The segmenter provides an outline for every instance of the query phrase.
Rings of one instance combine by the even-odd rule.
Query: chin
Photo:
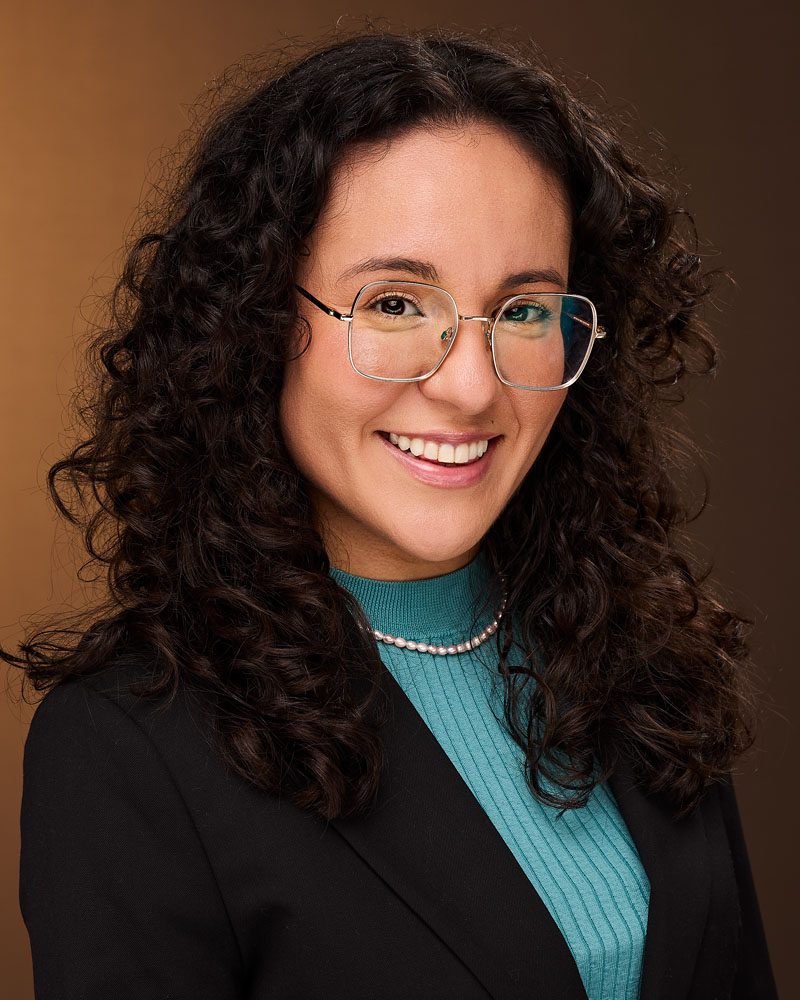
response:
[[[428,542],[418,534],[404,541],[394,535],[391,540],[399,558],[403,558],[410,563],[438,565],[450,563],[461,560],[479,544],[481,535],[477,539],[472,535],[459,540],[455,540],[448,544],[443,544],[440,532],[438,536],[434,533]],[[391,546],[387,546],[387,556],[391,550]]]

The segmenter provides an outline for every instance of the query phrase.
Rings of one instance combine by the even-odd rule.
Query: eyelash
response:
[[[407,301],[413,303],[418,309],[422,309],[420,303],[407,293],[399,294],[398,293],[383,293],[377,296],[368,303],[366,308],[370,308],[382,301],[391,300]],[[545,307],[538,305],[543,312],[547,316],[551,315],[549,310]],[[532,308],[538,304],[535,303],[524,304],[529,308]],[[520,308],[520,305],[510,307],[513,309]],[[492,312],[499,310],[499,305]]]
[[[391,300],[409,301],[418,308],[421,308],[421,304],[411,296],[406,293],[402,294],[392,293],[382,293],[373,299],[367,304],[367,308],[382,301]]]

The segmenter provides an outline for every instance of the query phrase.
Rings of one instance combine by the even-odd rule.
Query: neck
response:
[[[409,554],[406,559],[401,556],[395,557],[384,549],[379,552],[356,552],[352,554],[341,552],[329,553],[331,568],[355,576],[391,582],[401,582],[428,579],[445,575],[463,568],[473,561],[480,551],[480,542],[469,550],[456,556],[438,561],[421,560]]]
[[[491,572],[486,554],[479,550],[472,560],[449,572],[411,579],[395,580],[352,573],[336,567],[330,568],[333,578],[356,597],[373,629],[395,636],[401,636],[425,642],[449,643],[474,634],[494,619],[502,599],[502,588]]]

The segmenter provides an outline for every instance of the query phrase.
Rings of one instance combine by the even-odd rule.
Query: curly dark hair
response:
[[[672,177],[644,164],[615,112],[593,109],[529,38],[521,42],[448,28],[392,31],[371,26],[248,69],[201,124],[155,216],[127,247],[123,270],[108,300],[108,321],[91,337],[89,394],[75,397],[85,436],[48,471],[48,490],[61,515],[81,528],[89,564],[108,577],[105,597],[83,613],[38,624],[16,653],[0,652],[37,691],[103,669],[132,642],[148,650],[137,694],[172,699],[179,683],[190,684],[213,710],[215,743],[228,764],[245,779],[327,819],[364,812],[374,802],[384,758],[379,729],[388,711],[377,644],[357,600],[334,581],[305,481],[288,455],[277,417],[283,374],[302,324],[294,282],[297,262],[324,204],[335,167],[354,144],[390,139],[418,125],[499,124],[563,179],[574,213],[570,290],[591,297],[609,334],[569,392],[535,464],[483,540],[493,570],[507,577],[508,609],[495,638],[507,726],[526,756],[526,777],[533,795],[562,809],[579,807],[626,753],[646,793],[664,793],[681,818],[755,741],[756,706],[747,633],[754,622],[723,605],[678,529],[706,509],[709,485],[696,515],[680,487],[680,474],[698,448],[669,416],[684,396],[679,380],[715,372],[719,348],[698,311],[722,271],[702,272],[695,227]],[[507,665],[513,628],[527,649],[522,667]],[[555,780],[568,795],[548,793],[540,778]]]

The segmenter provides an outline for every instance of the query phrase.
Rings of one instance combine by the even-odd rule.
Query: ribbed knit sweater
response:
[[[585,807],[564,812],[539,802],[525,783],[522,751],[507,731],[502,715],[502,680],[492,666],[493,636],[477,649],[453,655],[422,653],[379,642],[381,658],[462,776],[548,908],[572,952],[590,1000],[635,1000],[638,996],[649,899],[649,882],[607,782],[596,787]],[[488,593],[497,591],[483,550],[470,563],[454,572],[412,581],[387,581],[358,576],[333,567],[330,575],[357,598],[373,627],[389,635],[449,646],[488,626],[497,610],[490,607],[478,620],[476,630],[469,630],[476,610]],[[508,663],[521,663],[514,646]]]

